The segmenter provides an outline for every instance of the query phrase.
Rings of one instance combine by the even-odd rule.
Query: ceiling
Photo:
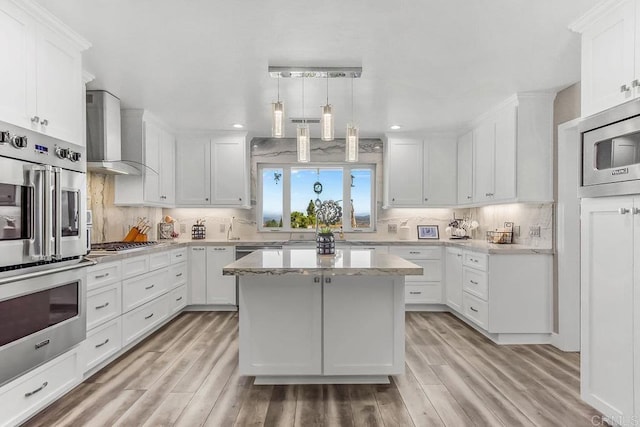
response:
[[[580,36],[567,29],[568,25],[600,0],[396,0],[326,0],[317,2],[294,0],[135,0],[36,0],[94,45],[84,55],[84,68],[97,77],[88,87],[108,90],[120,98],[123,108],[146,108],[177,130],[232,130],[235,123],[241,123],[252,135],[267,136],[271,134],[270,105],[276,98],[277,80],[268,76],[268,65],[335,66],[363,66],[362,78],[353,81],[353,115],[362,136],[380,137],[394,123],[402,126],[399,132],[423,132],[456,130],[493,105],[519,91],[558,90],[580,80]],[[351,119],[351,79],[330,79],[328,96],[336,114],[336,137],[344,137],[344,128]],[[320,117],[320,106],[326,102],[326,80],[305,78],[304,108],[306,117]],[[302,79],[281,79],[280,92],[288,117],[302,117]],[[319,125],[311,125],[312,137],[319,137]],[[295,136],[295,126],[289,123],[286,136]]]

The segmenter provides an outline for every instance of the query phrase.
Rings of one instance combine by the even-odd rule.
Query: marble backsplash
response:
[[[180,232],[180,239],[190,239],[190,229],[197,219],[204,219],[207,230],[207,238],[224,240],[229,237],[247,240],[259,240],[313,239],[313,233],[297,232],[257,232],[256,192],[258,163],[296,163],[295,139],[254,138],[251,143],[251,209],[215,208],[175,208],[169,209],[114,206],[114,176],[88,173],[88,205],[93,210],[94,224],[92,241],[97,242],[121,239],[138,217],[146,216],[154,223],[149,238],[156,239],[156,225],[166,214],[176,219],[176,231]],[[498,205],[474,208],[438,209],[433,208],[415,209],[382,209],[382,141],[378,139],[361,139],[359,158],[360,163],[376,164],[376,198],[379,202],[376,211],[376,232],[370,233],[357,232],[346,234],[346,240],[399,240],[399,233],[389,233],[389,226],[394,224],[399,228],[405,221],[409,227],[410,240],[417,240],[417,225],[438,225],[441,239],[447,239],[446,228],[453,218],[476,220],[481,226],[471,235],[475,239],[484,239],[487,231],[502,227],[507,220],[520,227],[520,236],[514,237],[514,242],[544,248],[553,248],[553,204],[518,204]],[[326,163],[342,163],[344,159],[344,139],[330,142],[312,141],[311,162]],[[541,237],[529,237],[529,228],[540,226]]]

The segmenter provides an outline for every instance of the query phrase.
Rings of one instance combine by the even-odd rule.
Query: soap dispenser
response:
[[[400,240],[409,240],[410,238],[410,229],[408,225],[408,219],[407,221],[401,222],[401,224],[399,228],[398,235]]]

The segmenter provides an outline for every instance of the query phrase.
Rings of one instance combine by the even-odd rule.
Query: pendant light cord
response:
[[[303,123],[306,124],[304,106],[304,89],[305,77],[303,77],[302,80],[302,113]]]
[[[279,76],[281,75],[278,75],[277,84],[277,93],[278,103],[280,102],[279,93],[279,82],[281,77]]]
[[[352,76],[351,85],[351,116],[352,126],[354,123],[354,91],[353,87],[354,83],[354,79]]]
[[[326,104],[329,105],[328,97],[329,89],[329,73],[327,72],[326,82],[327,94],[327,100]]]

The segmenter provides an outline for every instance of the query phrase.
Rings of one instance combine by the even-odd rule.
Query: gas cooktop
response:
[[[151,246],[155,245],[159,242],[151,241],[145,242],[109,242],[93,244],[91,246],[91,254],[103,252],[104,253],[118,253],[141,249]]]

